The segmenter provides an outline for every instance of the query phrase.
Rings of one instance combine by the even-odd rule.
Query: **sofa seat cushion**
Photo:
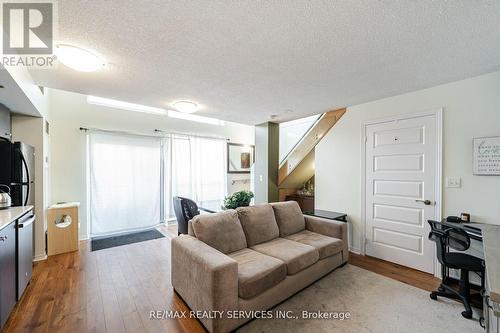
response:
[[[304,244],[283,238],[277,238],[273,240],[253,246],[252,249],[254,250],[281,260],[287,265],[287,274],[292,275],[310,266],[319,260],[319,252],[312,246]]]
[[[228,256],[235,260],[238,264],[238,293],[240,298],[248,299],[253,297],[276,285],[285,279],[287,274],[286,266],[284,262],[275,258],[247,248],[229,254]]]
[[[195,216],[191,221],[193,231],[196,238],[225,254],[237,251],[247,247],[246,238],[239,220],[237,212],[234,210],[228,210],[223,212],[211,214],[204,214]]]
[[[307,230],[302,231],[286,237],[286,239],[309,245],[313,247],[318,250],[319,254],[319,259],[323,259],[338,253],[342,251],[343,247],[343,241],[339,239],[327,236]]]
[[[248,246],[249,247],[277,238],[279,235],[279,231],[273,209],[270,204],[260,204],[246,207],[239,207],[236,209],[238,213],[238,217],[242,225]]]
[[[299,205],[296,201],[287,201],[285,202],[281,202],[271,203],[279,229],[279,233],[280,237],[285,237],[303,230],[305,230],[305,220],[302,212]]]

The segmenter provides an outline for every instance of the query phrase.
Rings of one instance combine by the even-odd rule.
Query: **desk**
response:
[[[201,201],[197,202],[197,205],[199,210],[204,211],[208,213],[214,213],[221,212],[222,210],[223,200],[209,200],[207,201]]]
[[[442,223],[447,226],[461,228],[467,231],[471,239],[481,239],[483,246],[483,252],[485,261],[486,273],[486,294],[484,306],[484,311],[485,321],[487,328],[487,332],[499,332],[500,304],[500,226],[496,225],[476,223],[458,223],[443,221]],[[470,231],[474,232],[474,229],[481,231],[481,235],[472,235]]]

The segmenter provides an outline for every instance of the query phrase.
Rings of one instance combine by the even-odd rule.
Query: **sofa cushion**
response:
[[[248,299],[253,297],[276,285],[286,278],[287,272],[285,263],[280,260],[253,250],[247,248],[229,254],[228,256],[235,260],[238,264],[238,293],[240,298]]]
[[[342,251],[343,247],[343,241],[339,239],[323,235],[307,230],[302,231],[286,237],[286,239],[309,245],[317,249],[319,253],[319,259],[323,259],[338,253]]]
[[[237,208],[238,216],[245,234],[248,247],[268,241],[277,238],[279,235],[279,231],[272,207],[268,204],[261,204],[247,207],[241,207]]]
[[[254,250],[281,260],[287,265],[287,274],[292,275],[310,266],[319,260],[319,253],[314,247],[287,239],[283,238],[279,238],[253,246],[252,249]]]
[[[299,205],[296,201],[287,201],[285,202],[281,202],[271,203],[279,229],[279,233],[280,237],[285,237],[303,230],[305,230],[305,220],[302,212]]]
[[[234,210],[228,210],[223,212],[211,214],[204,214],[195,216],[192,221],[192,227],[195,237],[203,242],[225,254],[240,250],[247,247],[246,239],[236,211]]]

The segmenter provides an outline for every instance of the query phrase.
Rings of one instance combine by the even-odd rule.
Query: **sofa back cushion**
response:
[[[282,202],[271,203],[274,213],[279,229],[279,237],[285,237],[294,234],[303,230],[305,230],[305,220],[302,212],[297,202],[295,201],[288,201]]]
[[[248,247],[249,247],[277,238],[279,235],[279,231],[272,207],[268,204],[259,204],[253,206],[237,208],[238,215],[245,234]]]
[[[234,210],[228,210],[223,212],[211,214],[204,214],[195,216],[191,222],[192,224],[192,229],[196,238],[225,254],[231,253],[243,249],[247,247],[246,238],[240,222],[238,218],[238,213]]]

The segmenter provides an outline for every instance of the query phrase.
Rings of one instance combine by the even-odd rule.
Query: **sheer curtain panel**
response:
[[[226,194],[226,183],[227,179],[226,168],[226,141],[222,139],[215,139],[192,136],[174,135],[164,140],[165,172],[166,177],[165,186],[165,216],[172,218],[174,214],[172,206],[172,199],[175,195],[189,198],[197,202],[214,200],[219,201],[223,200]]]
[[[161,139],[153,137],[95,132],[89,134],[89,168],[91,235],[96,236],[148,228],[161,222],[161,189],[162,185],[161,164],[162,156]]]

